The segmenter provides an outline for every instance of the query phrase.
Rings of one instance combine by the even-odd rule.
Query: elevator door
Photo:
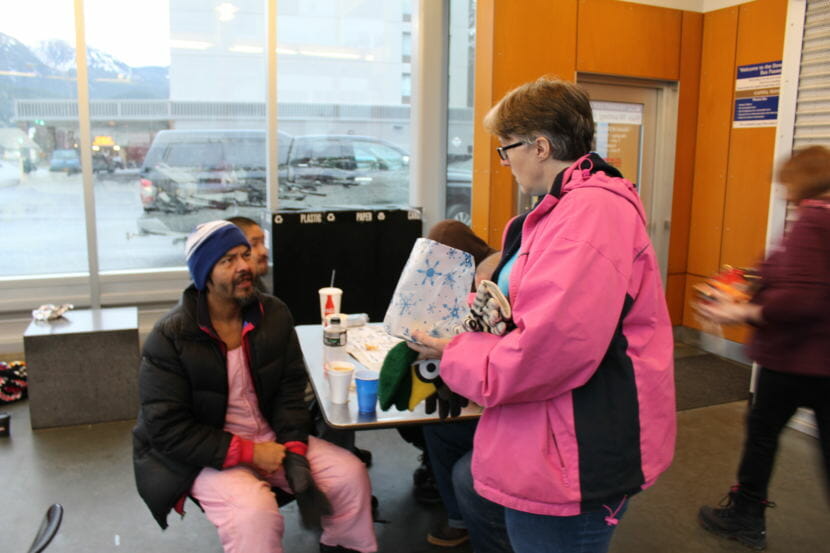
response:
[[[590,94],[596,129],[594,148],[596,152],[621,171],[624,177],[636,185],[647,217],[647,229],[655,249],[664,281],[667,270],[671,215],[671,200],[673,189],[673,173],[676,118],[676,87],[670,84],[657,83],[609,84],[599,82],[603,77],[581,76],[579,82]]]
[[[593,149],[616,168],[636,186],[646,213],[648,232],[654,246],[664,283],[667,272],[673,186],[674,157],[677,104],[677,83],[670,83],[620,79],[608,76],[580,75],[578,81],[589,93],[596,127]],[[520,212],[532,206],[534,199],[524,195],[517,186],[517,205]]]

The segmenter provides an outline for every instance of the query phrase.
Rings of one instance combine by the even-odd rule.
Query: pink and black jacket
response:
[[[485,407],[475,436],[472,469],[476,491],[484,497],[509,508],[542,515],[569,516],[617,503],[652,484],[671,463],[676,437],[672,331],[663,292],[657,260],[646,230],[645,214],[634,186],[597,155],[589,153],[558,176],[551,191],[532,211],[511,221],[505,234],[503,262],[518,253],[509,278],[509,297],[516,329],[501,337],[485,333],[462,333],[453,339],[442,357],[441,376],[453,390]]]

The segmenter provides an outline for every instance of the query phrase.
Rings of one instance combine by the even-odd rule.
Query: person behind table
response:
[[[473,438],[477,423],[476,419],[462,421],[445,421],[439,424],[423,425],[422,431],[426,454],[424,458],[428,460],[439,496],[445,508],[446,514],[429,532],[426,538],[429,543],[441,547],[455,547],[469,540],[468,532],[458,506],[452,483],[452,470],[456,462],[471,450],[473,445]],[[427,237],[443,244],[468,252],[473,256],[476,269],[473,291],[482,279],[489,279],[499,257],[498,252],[476,235],[470,227],[459,221],[448,219],[437,223],[431,228]]]
[[[226,219],[241,229],[251,247],[251,269],[254,276],[255,286],[258,291],[264,293],[270,293],[268,288],[265,283],[265,277],[268,271],[269,249],[266,240],[265,233],[261,226],[255,221],[247,217],[241,216],[237,216]]]
[[[420,425],[399,427],[398,431],[402,438],[423,452],[420,456],[421,464],[413,473],[413,497],[420,503],[428,505],[443,503],[450,517],[452,525],[444,521],[428,533],[427,540],[432,544],[445,547],[453,547],[467,541],[467,534],[456,505],[450,479],[450,469],[459,456],[458,452],[466,453],[470,449],[474,424],[465,431],[461,428],[470,425],[466,423],[460,423],[433,425]],[[489,263],[498,258],[497,252],[475,234],[469,226],[457,220],[445,219],[437,223],[430,228],[427,238],[451,247],[470,253],[473,257],[476,268],[476,279],[473,290],[481,279],[489,277],[490,272],[485,272]],[[429,431],[447,440],[448,445],[430,453],[427,450],[426,436]],[[433,470],[433,457],[442,465]]]
[[[771,505],[767,498],[779,437],[787,422],[799,406],[813,408],[819,432],[819,441],[824,461],[826,491],[830,500],[830,278],[830,150],[822,146],[813,146],[796,153],[780,168],[778,180],[786,185],[789,200],[798,203],[798,217],[778,247],[761,266],[761,285],[748,303],[737,303],[713,289],[715,301],[699,302],[694,308],[705,318],[720,324],[748,323],[756,328],[748,347],[749,356],[760,365],[754,399],[747,421],[746,435],[737,475],[737,483],[728,494],[726,504],[719,508],[702,506],[697,517],[703,527],[723,537],[734,539],[755,549],[766,547],[765,510]]]
[[[225,220],[202,224],[187,238],[185,255],[193,284],[184,291],[180,303],[157,323],[144,344],[139,376],[140,408],[134,434],[134,468],[138,491],[162,529],[167,526],[166,517],[173,508],[182,515],[185,497],[194,499],[217,528],[225,553],[281,553],[284,522],[271,487],[295,493],[315,486],[327,497],[332,515],[321,517],[320,549],[324,552],[356,551],[369,553],[377,550],[371,514],[370,485],[365,466],[349,452],[308,434],[310,419],[302,396],[307,382],[304,363],[290,312],[281,300],[255,291],[250,261],[250,247],[240,229]]]
[[[419,332],[412,347],[426,357],[441,356],[441,378],[454,391],[483,406],[472,451],[455,464],[452,483],[476,553],[513,550],[518,553],[566,551],[605,552],[632,495],[652,485],[672,461],[676,433],[673,370],[673,338],[656,256],[647,233],[644,211],[634,186],[597,154],[590,152],[595,126],[587,93],[576,84],[543,77],[510,91],[486,115],[484,126],[498,138],[501,164],[509,168],[524,193],[542,197],[533,209],[508,222],[500,263],[492,277],[510,301],[515,328],[501,336],[480,332],[466,332],[446,341]]]

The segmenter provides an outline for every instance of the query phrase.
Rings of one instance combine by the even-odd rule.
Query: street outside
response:
[[[88,272],[83,191],[80,174],[56,173],[42,167],[27,175],[22,175],[20,185],[0,187],[0,247],[4,261],[0,267],[0,277]],[[137,235],[136,220],[143,214],[137,182],[137,170],[122,170],[109,174],[96,174],[94,185],[100,270],[104,271],[161,268],[184,266],[183,243],[168,236]]]
[[[0,187],[0,247],[5,262],[0,267],[0,277],[14,277],[88,272],[83,192],[81,174],[56,173],[41,167],[31,173],[21,175],[20,184]],[[183,237],[141,234],[136,221],[144,214],[139,192],[137,168],[94,174],[94,186],[100,271],[113,271],[153,269],[184,266]],[[373,186],[344,187],[340,185],[320,185],[315,195],[302,197],[290,192],[282,201],[286,208],[308,207],[315,209],[338,206],[348,208],[362,206],[373,208],[406,205],[407,188],[377,183]],[[223,210],[205,210],[180,217],[191,218],[196,222],[229,217],[241,213],[251,216],[251,210],[231,208]]]

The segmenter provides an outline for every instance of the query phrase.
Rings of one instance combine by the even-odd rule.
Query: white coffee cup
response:
[[[344,361],[335,361],[328,366],[326,370],[328,377],[330,393],[329,400],[334,404],[344,404],[348,402],[348,397],[353,375],[355,369],[354,364]]]
[[[340,313],[341,300],[343,293],[342,289],[334,287],[325,287],[319,289],[320,306],[321,316],[321,321],[325,324],[326,316],[328,315]]]

